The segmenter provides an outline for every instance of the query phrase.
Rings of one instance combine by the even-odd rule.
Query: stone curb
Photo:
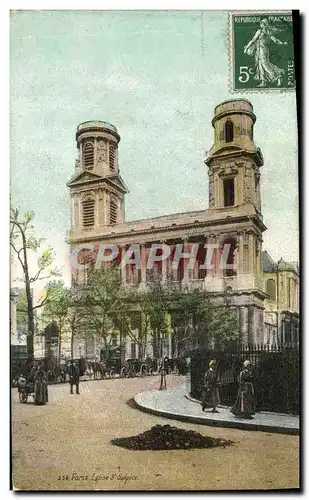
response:
[[[260,413],[271,415],[279,415],[284,417],[288,417],[290,416],[294,417],[296,415],[292,414],[280,413],[276,412],[264,411]],[[184,397],[190,401],[196,403],[200,405],[202,403],[198,400],[193,398],[188,394],[185,394]],[[218,403],[217,408],[228,409],[231,407],[227,406],[226,406],[219,404]]]
[[[292,427],[283,427],[279,425],[266,425],[254,423],[253,421],[235,420],[216,420],[215,418],[207,417],[208,418],[184,414],[175,413],[165,410],[161,410],[146,406],[139,402],[139,394],[134,396],[134,401],[138,409],[145,412],[154,414],[163,417],[180,421],[188,422],[201,425],[211,426],[225,428],[232,428],[244,430],[259,431],[271,433],[276,433],[294,435],[299,435],[299,429]]]

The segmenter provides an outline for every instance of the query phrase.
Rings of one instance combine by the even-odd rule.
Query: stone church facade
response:
[[[152,244],[167,244],[171,249],[171,256],[158,264],[161,280],[175,289],[204,289],[216,295],[219,301],[228,291],[231,303],[238,308],[243,342],[265,343],[265,304],[270,296],[266,293],[262,254],[263,233],[266,229],[261,212],[261,197],[260,178],[263,165],[263,154],[254,142],[254,126],[256,119],[251,103],[244,99],[232,99],[216,106],[212,123],[214,134],[213,144],[205,160],[209,181],[209,209],[133,221],[125,221],[125,197],[128,189],[120,173],[118,158],[120,137],[115,126],[103,121],[92,121],[79,124],[76,134],[78,155],[74,175],[68,183],[71,197],[71,211],[72,215],[69,242],[71,248],[88,244],[111,244],[120,248],[120,257],[124,256],[130,245],[137,244],[141,250],[141,268],[129,264],[121,271],[124,284],[144,288],[154,275],[154,270],[147,269],[146,263]],[[200,244],[193,269],[188,268],[186,259],[182,259],[177,269],[171,266],[175,249],[180,243],[184,245],[185,252],[189,252],[193,244]],[[205,260],[204,244],[214,247],[211,270],[200,267]],[[227,259],[229,269],[224,269],[220,264],[224,248],[229,248]],[[85,271],[73,271],[81,282],[85,278]]]

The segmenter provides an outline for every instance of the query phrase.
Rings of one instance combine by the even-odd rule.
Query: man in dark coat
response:
[[[160,361],[159,365],[160,381],[160,385],[159,390],[167,389],[166,388],[166,377],[168,370],[168,363],[166,362],[166,358],[165,358]]]
[[[72,360],[71,360],[68,368],[70,388],[70,394],[73,394],[73,387],[75,384],[76,388],[76,394],[79,394],[79,382],[80,372],[78,363]]]

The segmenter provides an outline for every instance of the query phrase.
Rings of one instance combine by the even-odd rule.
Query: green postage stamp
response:
[[[236,91],[281,90],[295,90],[294,45],[293,40],[293,20],[291,11],[279,12],[238,12],[229,12],[230,40],[230,52],[231,90]]]

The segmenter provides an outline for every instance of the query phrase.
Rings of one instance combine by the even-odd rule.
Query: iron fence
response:
[[[221,350],[214,350],[198,349],[191,353],[191,396],[197,399],[201,398],[203,387],[203,378],[211,359],[216,359],[217,363],[220,400],[223,405],[232,406],[236,398],[239,381],[239,376],[243,363],[247,358],[251,363],[254,382],[257,411],[270,411],[282,413],[299,414],[299,346],[269,346],[245,345],[228,347]]]

